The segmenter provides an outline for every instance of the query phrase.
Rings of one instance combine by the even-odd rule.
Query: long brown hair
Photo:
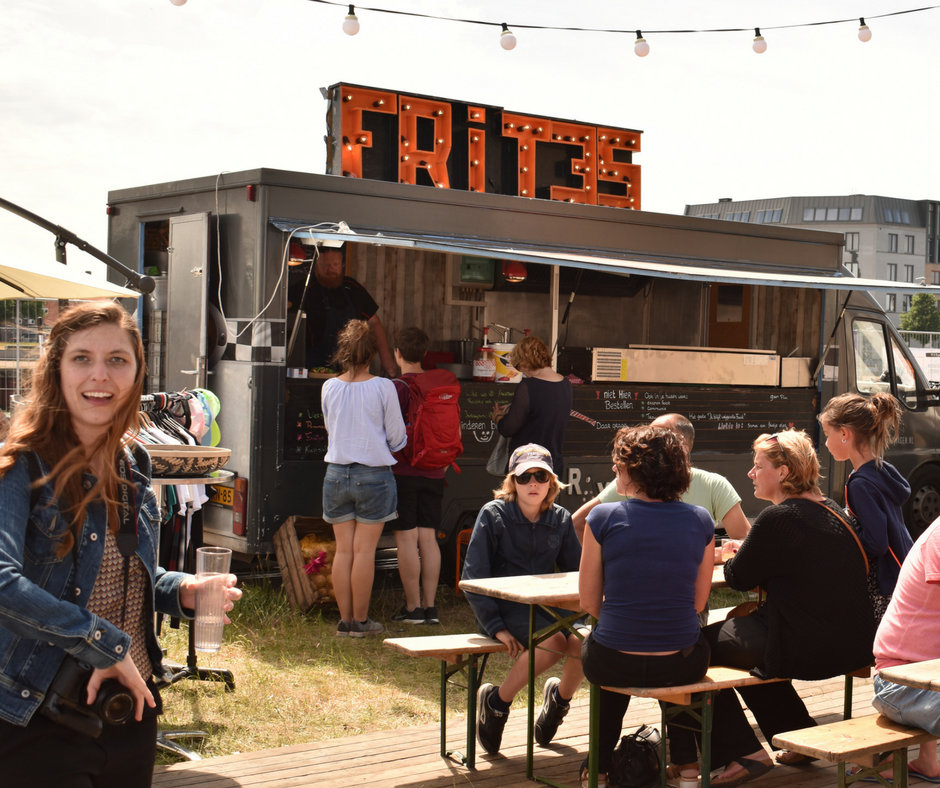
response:
[[[60,557],[66,554],[81,531],[88,505],[101,499],[107,504],[109,526],[114,533],[118,530],[117,501],[118,477],[114,461],[124,445],[126,432],[136,433],[139,427],[140,398],[146,369],[142,341],[135,322],[122,306],[113,302],[88,302],[69,309],[53,327],[34,373],[26,402],[15,411],[5,444],[0,449],[0,479],[12,468],[23,451],[35,451],[52,469],[41,484],[54,479],[54,494],[62,512],[71,519],[71,529],[58,548]],[[60,369],[61,359],[72,336],[79,331],[112,324],[124,329],[128,334],[137,364],[134,386],[113,421],[87,457],[85,449],[74,430],[61,386]],[[82,486],[82,473],[95,474],[90,460],[101,454],[109,460],[100,464],[103,472],[95,485],[86,492]]]
[[[890,444],[897,440],[900,424],[901,410],[897,399],[891,394],[884,392],[876,392],[869,399],[858,394],[848,393],[832,398],[818,418],[820,422],[824,422],[837,429],[845,427],[853,431],[853,443],[859,449],[864,445],[868,446],[875,458],[876,464],[880,467],[885,452]]]

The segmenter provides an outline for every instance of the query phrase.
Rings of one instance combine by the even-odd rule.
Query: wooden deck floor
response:
[[[154,779],[154,788],[298,788],[305,785],[320,788],[347,788],[352,785],[373,788],[454,788],[461,785],[476,788],[527,788],[533,784],[525,779],[525,708],[514,708],[504,734],[502,751],[496,756],[478,755],[475,771],[439,756],[440,733],[437,723],[275,749],[158,767]],[[535,772],[576,787],[577,768],[587,752],[587,693],[583,691],[575,699],[571,711],[550,748],[535,748]],[[836,766],[818,763],[801,769],[780,766],[751,784],[762,788],[829,788],[837,785]],[[842,678],[826,682],[796,683],[813,717],[821,723],[835,721],[842,718]],[[644,722],[659,726],[659,711],[652,701],[634,698],[625,720],[625,732]],[[872,683],[856,680],[854,694],[855,716],[875,713],[870,704]],[[451,748],[464,749],[466,720],[462,717],[448,721],[448,737]],[[924,781],[911,781],[910,786],[930,785]]]

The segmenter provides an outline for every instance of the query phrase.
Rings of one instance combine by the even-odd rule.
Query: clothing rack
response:
[[[173,424],[186,431],[190,426],[190,415],[187,392],[162,392],[142,396],[140,411],[161,422],[173,438]],[[188,621],[188,647],[185,665],[165,664],[170,674],[163,686],[169,686],[186,679],[224,683],[224,691],[230,692],[235,690],[234,676],[229,669],[199,667],[195,644],[195,629],[193,621]],[[201,759],[196,753],[178,743],[175,739],[205,737],[206,733],[199,731],[160,731],[157,738],[157,746],[191,760]],[[152,483],[158,496],[161,514],[166,510],[164,506],[164,488],[186,485],[204,485],[207,481],[216,482],[233,476],[232,472],[219,471],[217,477],[188,479],[172,477],[154,477]],[[182,571],[195,571],[196,540],[201,541],[201,527],[192,527],[182,552],[183,562],[178,569]],[[167,567],[176,561],[172,541],[165,547],[163,538],[157,540],[160,550],[160,566]],[[201,517],[201,512],[197,511],[190,515],[193,520]],[[180,434],[180,444],[188,443]],[[162,529],[168,519],[159,523]],[[198,436],[192,436],[197,443]],[[173,517],[181,516],[174,512]]]

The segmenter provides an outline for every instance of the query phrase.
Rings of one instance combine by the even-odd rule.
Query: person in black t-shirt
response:
[[[306,313],[307,329],[305,363],[308,368],[332,366],[332,358],[336,349],[337,335],[349,321],[355,319],[366,320],[376,335],[382,369],[393,378],[397,375],[397,367],[389,350],[385,330],[377,314],[378,306],[366,289],[352,277],[344,276],[345,245],[343,249],[322,246],[314,262],[315,281],[311,281],[302,308]],[[300,307],[305,284],[299,283],[288,290],[288,304],[291,309]]]

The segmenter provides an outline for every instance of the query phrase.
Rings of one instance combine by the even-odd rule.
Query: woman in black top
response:
[[[564,478],[565,465],[562,451],[573,398],[571,383],[564,377],[552,369],[552,356],[544,342],[537,337],[531,336],[522,340],[513,350],[509,362],[524,375],[509,406],[494,404],[493,418],[501,435],[510,438],[509,452],[529,443],[541,445],[549,450],[559,478]]]
[[[829,678],[871,665],[875,623],[868,592],[864,553],[853,532],[839,517],[840,507],[822,495],[817,485],[819,466],[813,446],[805,433],[789,430],[773,435],[761,435],[754,443],[754,466],[748,474],[754,484],[754,496],[773,503],[761,512],[737,554],[725,566],[725,577],[731,589],[750,590],[759,585],[767,594],[766,604],[755,614],[706,626],[704,633],[712,648],[711,664],[748,669],[760,676],[810,680]],[[727,766],[725,772],[711,783],[715,786],[737,786],[767,772],[773,764],[752,730],[732,690],[717,695],[713,720],[712,766]],[[738,689],[769,743],[777,733],[816,725],[790,681]],[[778,754],[777,761],[791,766],[807,759],[785,752]]]

